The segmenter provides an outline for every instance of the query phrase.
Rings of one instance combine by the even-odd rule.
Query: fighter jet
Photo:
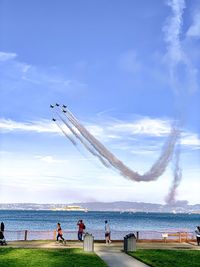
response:
[[[67,108],[67,106],[63,104],[62,108],[63,106],[63,108]]]
[[[63,111],[62,109],[63,113],[67,113],[67,111],[63,109]]]
[[[54,108],[54,104],[53,106],[51,103],[50,108]]]
[[[55,118],[51,118],[53,119],[51,120],[55,122],[57,120]]]
[[[59,106],[61,106],[57,103],[54,105]]]

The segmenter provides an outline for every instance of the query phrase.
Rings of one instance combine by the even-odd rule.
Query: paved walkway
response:
[[[119,243],[112,243],[109,245],[95,243],[95,250],[96,254],[100,257],[107,263],[109,267],[145,267],[149,266],[128,255],[122,252],[122,248],[123,244],[121,242]],[[146,242],[148,243],[137,243],[137,249],[164,249],[162,250],[171,249],[169,250],[178,249],[183,249],[200,250],[200,246],[197,246],[196,243],[150,243]]]
[[[102,258],[104,262],[106,262],[109,267],[147,267],[149,266],[145,264],[126,254],[121,251],[122,247],[122,244],[114,245],[113,244],[105,246],[105,244],[95,244],[95,252],[98,256]]]
[[[8,241],[8,246],[6,247],[25,248],[74,248],[83,247],[83,243],[78,241],[67,241],[66,244],[58,243],[52,240],[35,240],[33,241]],[[138,242],[137,245],[137,249],[185,249],[200,250],[200,246],[197,246],[196,242],[184,243],[177,243],[151,242]],[[105,249],[111,250],[115,250],[119,251],[122,250],[123,246],[123,242],[112,242],[110,245],[106,246],[104,242],[95,242],[95,249],[100,250],[101,247],[103,251]]]

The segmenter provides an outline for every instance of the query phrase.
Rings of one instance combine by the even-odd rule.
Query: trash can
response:
[[[124,250],[126,253],[129,252],[136,251],[136,238],[134,234],[132,233],[129,234],[124,237]]]
[[[127,252],[127,236],[128,236],[127,234],[124,238],[124,252]]]
[[[83,250],[87,252],[93,252],[94,250],[94,236],[93,238],[92,234],[87,233],[84,235],[83,246]]]

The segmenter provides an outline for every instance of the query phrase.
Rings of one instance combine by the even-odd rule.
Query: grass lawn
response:
[[[141,249],[134,252],[129,253],[129,255],[133,256],[138,259],[149,265],[153,267],[199,267],[200,265],[200,251],[196,250],[145,250]]]
[[[103,267],[108,267],[95,253],[89,253],[85,252],[81,249],[76,248],[60,249],[38,249],[4,248],[0,248],[0,266],[3,267],[62,267]]]

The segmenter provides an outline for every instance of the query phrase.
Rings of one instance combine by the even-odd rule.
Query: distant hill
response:
[[[200,213],[200,204],[193,205],[189,205],[184,201],[180,201],[176,203],[173,205],[166,205],[150,203],[140,202],[131,202],[119,201],[117,202],[96,202],[76,203],[72,203],[75,205],[80,205],[85,208],[88,208],[88,210],[93,211],[121,211],[142,212],[187,212],[185,213],[191,212]]]
[[[0,204],[0,209],[7,210],[51,210],[57,208],[63,208],[67,205],[82,206],[80,207],[86,208],[90,211],[118,211],[125,212],[123,211],[134,212],[162,212],[185,213],[200,213],[200,204],[188,205],[186,201],[179,201],[172,205],[154,204],[152,203],[136,202],[118,201],[116,202],[86,202],[82,203],[78,202],[78,203],[55,204],[44,204],[28,203],[24,203]]]

